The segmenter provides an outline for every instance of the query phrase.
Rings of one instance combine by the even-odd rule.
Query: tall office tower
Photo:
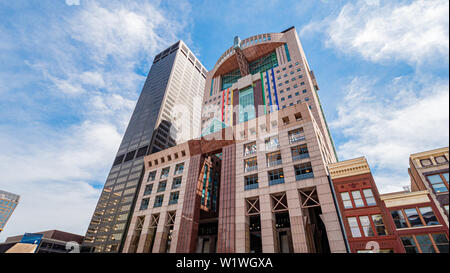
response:
[[[253,36],[242,41],[236,36],[234,45],[221,56],[213,69],[207,73],[202,113],[202,137],[144,157],[145,172],[122,252],[219,252],[223,253],[264,252],[346,252],[342,228],[329,178],[327,165],[336,161],[334,150],[317,94],[318,87],[307,61],[294,27],[279,33],[270,33]]]
[[[114,252],[119,251],[123,235],[127,231],[129,213],[133,210],[135,197],[143,171],[143,157],[148,154],[154,153],[188,140],[199,135],[200,129],[201,104],[207,70],[181,40],[170,47],[155,56],[153,63],[129,123],[107,179],[85,237],[84,245],[94,247],[96,252]]]
[[[11,215],[19,202],[20,196],[15,194],[0,190],[0,233],[4,228]]]

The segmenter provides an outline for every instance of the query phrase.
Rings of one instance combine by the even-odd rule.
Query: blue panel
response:
[[[270,108],[270,112],[273,112],[272,103],[272,98],[271,94],[270,87],[269,77],[268,70],[266,70],[266,80],[268,87],[269,100]]]
[[[274,72],[273,68],[271,69],[272,79],[274,92],[276,104],[277,106],[277,110],[279,110],[279,106],[277,94],[276,85],[275,81]]]

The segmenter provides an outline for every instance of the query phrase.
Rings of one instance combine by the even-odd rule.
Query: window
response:
[[[367,205],[370,206],[376,205],[376,202],[374,196],[373,198],[373,193],[371,189],[364,189],[363,192]]]
[[[159,195],[155,197],[154,207],[161,207],[163,202],[164,195]]]
[[[373,230],[368,216],[361,216],[359,217],[361,224],[362,228],[366,237],[376,236]]]
[[[449,212],[449,205],[447,204],[448,205],[444,205],[444,209],[446,210],[448,216]]]
[[[177,192],[173,192],[170,194],[169,201],[169,205],[173,204],[177,204],[178,203],[179,195],[179,191],[175,191]]]
[[[397,228],[406,228],[419,227],[426,226],[439,225],[439,222],[436,217],[431,207],[422,207],[420,208],[410,208],[401,210],[391,211],[391,214],[394,220],[394,222]]]
[[[269,186],[279,184],[284,183],[284,176],[282,168],[277,170],[269,171],[268,174],[269,182]]]
[[[276,166],[282,164],[282,162],[281,153],[279,151],[275,152],[266,154],[267,167],[271,167]],[[256,161],[256,158],[255,159]]]
[[[448,173],[441,173],[443,174],[438,174],[428,175],[427,178],[431,185],[433,189],[436,193],[439,193],[448,192]]]
[[[256,153],[256,142],[252,142],[252,143],[245,144],[244,147],[244,156],[250,155]]]
[[[391,215],[394,221],[396,227],[399,228],[407,228],[408,226],[405,218],[401,210],[396,210],[398,211],[391,211]]]
[[[448,239],[446,235],[441,233],[435,233],[433,234],[424,234],[408,236],[402,236],[401,239],[404,247],[407,253],[448,253],[449,250],[448,245]]]
[[[184,167],[184,163],[181,163],[176,165],[174,173],[175,175],[183,173]]]
[[[303,128],[300,128],[289,132],[288,135],[289,140],[290,144],[295,143],[301,141],[305,139],[303,132]]]
[[[182,177],[180,176],[181,177],[177,177],[173,179],[172,185],[172,189],[175,189],[180,187],[182,182]]]
[[[359,227],[356,217],[350,217],[349,216],[348,221],[352,235],[352,237],[356,238],[361,237],[361,233]]]
[[[387,234],[386,229],[384,224],[383,219],[381,215],[372,215],[371,217],[375,227],[375,230],[378,236],[382,236]]]
[[[417,211],[416,208],[412,208],[410,209],[404,209],[405,214],[408,221],[411,227],[417,227],[422,226],[424,225],[421,220]]]
[[[313,170],[310,162],[306,163],[294,166],[294,168],[296,180],[299,180],[306,179],[314,177]]]
[[[432,164],[431,160],[429,159],[423,159],[421,160],[420,161],[421,165],[425,167],[426,166],[431,166]]]
[[[364,207],[364,203],[360,192],[358,189],[357,191],[353,191],[351,192],[355,205],[356,208],[360,207]]]
[[[144,196],[149,195],[153,192],[152,191],[153,184],[148,184],[150,185],[146,185],[144,191]]]
[[[170,168],[171,167],[167,167],[167,168],[162,169],[160,178],[163,179],[163,178],[167,178],[169,174]]]
[[[302,92],[303,94],[308,92],[307,91],[305,88]]]
[[[160,182],[159,182],[157,190],[157,192],[160,192],[165,191],[166,187],[166,185],[167,181],[162,181]]]
[[[292,160],[295,161],[307,158],[309,158],[309,152],[306,144],[305,144],[291,148],[291,150]]]
[[[156,177],[156,171],[154,171],[148,174],[147,182],[154,181]]]
[[[421,207],[420,209],[419,207],[420,214],[421,214],[424,221],[425,221],[425,225],[429,226],[432,225],[438,225],[439,223],[431,207]]]
[[[341,196],[344,206],[344,208],[347,209],[353,208],[352,202],[351,201],[350,196],[348,192],[343,192],[342,194],[341,192]]]
[[[247,176],[243,179],[245,179],[244,184],[244,190],[248,190],[258,188],[258,175],[250,175],[252,176]]]
[[[266,150],[269,150],[274,149],[279,147],[279,143],[278,136],[275,136],[268,138],[265,140],[265,144]]]
[[[148,207],[149,202],[149,198],[144,198],[146,199],[142,199],[141,206],[140,205],[140,210],[146,210]]]
[[[244,170],[245,172],[249,172],[257,170],[257,158],[255,157],[247,159],[244,160]]]
[[[401,237],[402,242],[405,249],[406,253],[419,253],[419,252],[417,248],[414,240],[412,236],[405,236]]]

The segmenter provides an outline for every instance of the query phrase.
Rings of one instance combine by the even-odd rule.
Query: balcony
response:
[[[299,161],[297,160],[305,159],[310,157],[309,154],[310,153],[302,153],[304,154],[300,154],[298,155],[292,156],[293,161]]]
[[[282,164],[282,160],[280,159],[278,160],[276,160],[267,162],[267,167],[271,167],[275,166],[280,165]]]
[[[178,175],[183,173],[184,169],[178,169],[180,170],[175,170],[174,175]]]
[[[162,206],[162,202],[159,202],[154,204],[154,208],[159,207],[160,207]]]
[[[289,140],[290,144],[297,143],[297,142],[305,140],[305,137],[303,135],[299,134],[294,134],[296,135],[291,135],[289,136]]]
[[[250,172],[254,171],[258,169],[257,165],[253,166],[247,167],[245,169],[245,172]]]
[[[249,184],[244,186],[244,190],[248,190],[255,189],[259,187],[258,184],[259,183],[255,183],[253,184]]]
[[[283,184],[284,182],[284,178],[278,178],[280,179],[269,180],[269,186],[280,184]]]
[[[314,175],[311,171],[310,173],[300,174],[295,176],[297,181],[300,180],[311,178],[315,177],[314,176]]]

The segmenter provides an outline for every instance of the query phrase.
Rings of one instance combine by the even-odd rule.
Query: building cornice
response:
[[[354,176],[367,173],[371,173],[370,168],[365,158],[366,157],[360,157],[353,159],[339,162],[328,165],[329,172],[332,179]]]

